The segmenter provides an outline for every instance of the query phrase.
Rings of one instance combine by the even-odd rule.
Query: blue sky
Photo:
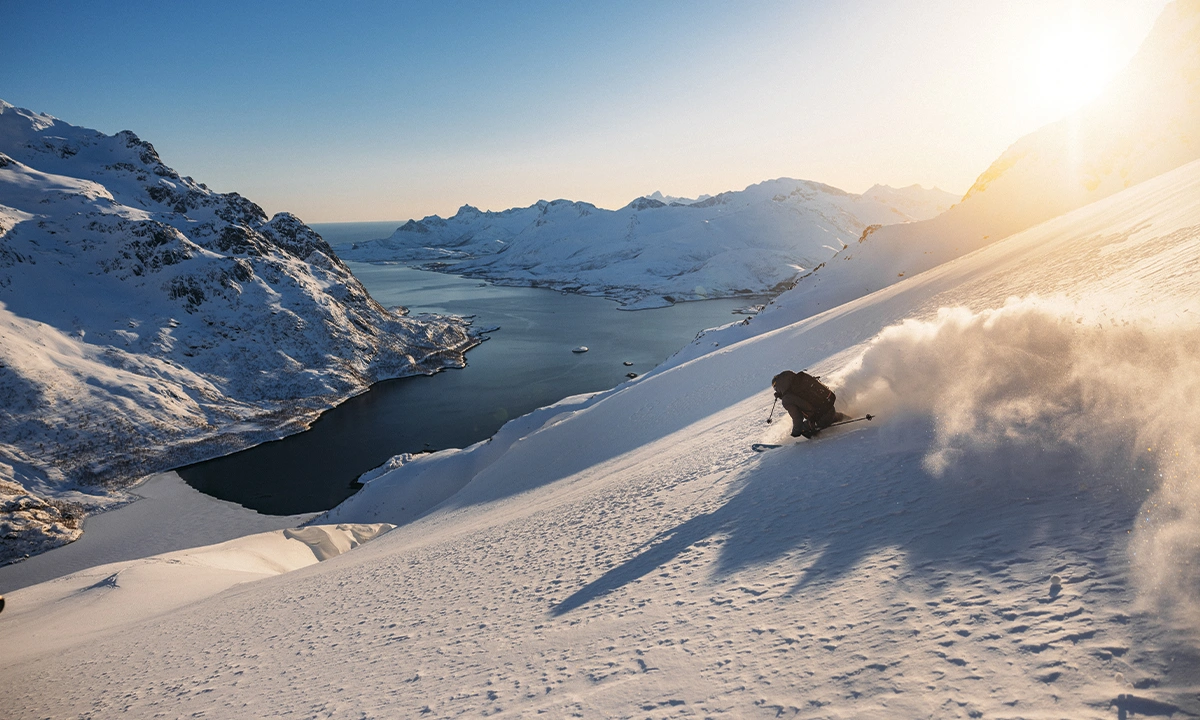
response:
[[[810,2],[405,3],[23,2],[0,0],[4,30],[0,99],[111,133],[128,128],[155,144],[168,164],[222,191],[239,191],[272,212],[289,209],[308,221],[388,220],[451,212],[464,202],[495,210],[564,196],[614,208],[655,189],[680,196],[719,192],[778,176],[804,177],[860,192],[875,183],[934,185],[960,193],[1011,141],[1064,113],[1060,97],[1037,97],[1037,78],[1057,71],[1036,58],[1037,38],[1055,38],[1072,16],[1103,42],[1102,59],[1088,63],[1110,74],[1133,53],[1166,0],[1012,0],[1006,3],[938,0]]]

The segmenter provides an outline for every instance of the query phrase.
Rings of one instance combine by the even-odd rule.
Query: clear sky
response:
[[[1132,56],[1167,0],[813,0],[802,2],[225,2],[0,0],[0,99],[109,133],[128,128],[155,145],[168,165],[220,191],[239,191],[271,212],[290,210],[308,222],[392,220],[451,213],[464,202],[493,211],[562,197],[614,208],[655,190],[686,196],[715,193],[782,176],[818,180],[858,193],[877,183],[901,186],[917,183],[962,193],[1007,145],[1077,105]]]

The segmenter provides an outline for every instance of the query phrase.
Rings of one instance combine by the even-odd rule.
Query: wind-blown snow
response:
[[[318,412],[363,389],[373,380],[461,365],[465,349],[475,343],[462,320],[401,317],[375,303],[320,236],[287,212],[268,219],[259,207],[235,193],[219,194],[164,165],[152,146],[128,131],[109,136],[0,102],[0,563],[77,538],[83,515],[123,499],[119,489],[149,473],[219,454],[303,428]]]
[[[370,717],[479,715],[625,717],[1095,717],[1196,714],[1200,661],[1195,619],[1195,441],[1196,343],[1200,333],[1200,163],[1194,163],[834,310],[806,318],[782,295],[773,311],[707,334],[665,366],[609,392],[573,398],[510,423],[492,440],[470,448],[396,459],[326,521],[396,523],[400,527],[352,553],[217,595],[54,651],[36,649],[37,635],[0,614],[4,642],[35,648],[1,664],[0,705],[16,718],[85,714]],[[879,412],[876,420],[827,431],[815,442],[788,440],[786,421],[765,425],[773,372],[806,367],[832,380],[845,410]],[[10,594],[11,607],[22,609],[39,585]],[[783,441],[784,448],[760,454],[749,450],[756,441]],[[21,622],[31,622],[54,606],[37,606]]]
[[[783,178],[753,185],[740,192],[728,192],[686,205],[643,196],[618,211],[602,210],[588,203],[559,200],[498,212],[483,212],[466,205],[448,219],[433,216],[404,224],[389,238],[357,244],[340,252],[346,259],[359,261],[423,263],[425,267],[515,285],[533,285],[614,298],[633,309],[687,300],[778,292],[861,236],[868,226],[904,222],[931,217],[949,206],[956,196],[915,186],[898,190],[879,185],[864,195],[854,195],[820,183]]]
[[[1179,569],[1200,567],[1200,459],[1200,404],[1200,328],[1196,320],[1133,311],[1115,317],[1082,304],[1029,298],[976,314],[964,308],[945,308],[931,321],[910,320],[882,331],[867,347],[860,360],[835,381],[849,408],[864,408],[896,418],[933,419],[933,440],[922,462],[934,477],[946,476],[956,467],[1000,462],[1010,468],[1010,480],[1035,493],[1045,481],[1079,488],[1137,477],[1135,486],[1115,488],[1126,493],[1150,492],[1133,539],[1138,562],[1133,566],[1146,598],[1159,610],[1177,613],[1193,627],[1200,626],[1200,576]],[[1036,471],[1050,460],[1069,461],[1070,472],[1049,478]]]

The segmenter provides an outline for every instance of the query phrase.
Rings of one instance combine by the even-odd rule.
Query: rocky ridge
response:
[[[321,411],[381,379],[463,365],[463,352],[477,341],[461,318],[407,317],[377,304],[321,237],[289,212],[268,218],[260,207],[236,193],[218,193],[165,165],[152,145],[127,130],[111,136],[0,102],[0,563],[76,538],[83,515],[122,500],[121,489],[147,474],[219,454],[304,428]]]

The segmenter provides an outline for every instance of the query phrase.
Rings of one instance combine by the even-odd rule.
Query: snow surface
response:
[[[291,516],[264,515],[234,503],[214,498],[191,487],[174,471],[152,476],[124,492],[137,500],[87,518],[83,522],[85,532],[78,540],[19,562],[0,566],[0,589],[8,592],[100,565],[136,559],[223,542],[250,534],[294,527],[312,520],[316,513]]]
[[[1200,0],[1179,0],[1166,7],[1135,57],[1099,98],[1072,115],[1019,139],[983,172],[961,202],[943,214],[927,221],[886,227],[869,234],[800,282],[809,314],[826,310],[894,283],[1000,239],[1154,177],[1200,157]]]
[[[163,554],[141,559],[101,565],[14,592],[15,608],[0,630],[0,642],[4,642],[7,658],[16,661],[67,648],[107,635],[239,584],[296,570],[339,555],[372,540],[394,528],[387,524],[338,524],[276,530],[240,537],[220,544]],[[10,639],[12,635],[20,635],[20,642]]]
[[[806,318],[784,293],[770,312],[707,334],[662,368],[608,392],[572,398],[509,423],[488,443],[426,455],[396,457],[320,523],[393,523],[400,527],[356,551],[161,611],[196,586],[217,587],[204,566],[182,572],[156,562],[137,565],[144,588],[174,577],[178,597],[129,592],[119,624],[72,636],[50,622],[63,607],[88,619],[85,603],[109,590],[99,573],[19,590],[0,619],[1,654],[0,704],[12,718],[81,716],[336,717],[572,716],[593,717],[1115,717],[1199,714],[1200,486],[1200,322],[1200,161],[828,312]],[[810,368],[834,384],[845,412],[877,412],[876,420],[825,432],[817,441],[789,440],[786,421],[766,425],[770,377],[782,368]],[[779,450],[754,454],[750,444],[784,441]]]
[[[586,203],[557,200],[499,212],[484,212],[466,205],[448,219],[432,216],[407,222],[388,238],[361,243],[339,250],[344,259],[367,262],[402,262],[504,284],[537,286],[614,298],[630,309],[661,306],[678,301],[778,292],[861,236],[867,226],[905,222],[932,217],[958,198],[945,192],[913,186],[898,190],[878,185],[865,195],[854,195],[820,183],[782,178],[753,185],[740,192],[728,192],[689,204],[669,203],[657,197],[641,197],[615,212]]]
[[[119,490],[147,474],[231,451],[304,428],[320,412],[380,379],[463,365],[463,352],[476,342],[461,319],[409,318],[394,314],[375,303],[321,237],[287,212],[268,219],[259,207],[235,193],[219,194],[164,165],[152,146],[127,131],[110,136],[0,102],[0,563],[76,539],[84,515],[129,498]]]

